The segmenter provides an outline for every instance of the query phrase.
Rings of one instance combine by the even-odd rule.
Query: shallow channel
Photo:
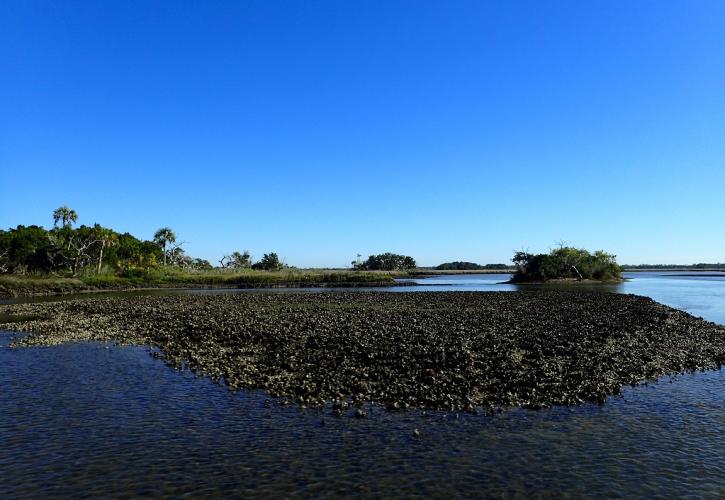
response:
[[[611,398],[604,404],[542,410],[510,410],[493,416],[412,411],[395,413],[369,407],[367,419],[335,418],[326,410],[284,406],[260,392],[231,392],[209,380],[170,369],[142,347],[115,347],[109,344],[81,344],[42,348],[8,349],[13,333],[0,335],[0,491],[3,497],[186,495],[195,496],[241,494],[260,496],[422,495],[435,497],[496,495],[694,496],[717,497],[725,496],[725,370],[691,374],[625,390],[623,398]],[[608,291],[645,295],[709,320],[725,324],[725,277],[692,277],[659,273],[632,273],[631,280]],[[403,290],[502,290],[500,275],[465,276],[422,279],[421,286]]]

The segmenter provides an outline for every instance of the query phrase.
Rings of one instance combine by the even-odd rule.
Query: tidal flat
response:
[[[603,403],[609,396],[620,394],[623,387],[683,372],[717,369],[725,362],[725,328],[640,296],[605,293],[551,290],[516,292],[379,293],[262,293],[206,295],[184,295],[107,298],[0,306],[4,329],[29,332],[12,346],[48,346],[70,342],[104,341],[151,346],[169,365],[207,376],[233,389],[263,389],[273,396],[305,406],[331,406],[332,413],[364,416],[363,403],[383,405],[390,409],[414,408],[488,412],[507,407],[537,408],[593,401]]]

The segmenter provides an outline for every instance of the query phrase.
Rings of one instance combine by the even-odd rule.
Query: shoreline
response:
[[[302,270],[293,272],[301,275],[298,280],[276,280],[278,276],[266,276],[262,274],[254,274],[235,276],[221,274],[197,281],[193,280],[133,283],[130,279],[110,277],[104,276],[98,281],[91,279],[91,283],[85,283],[83,278],[35,277],[12,275],[0,275],[0,300],[40,297],[152,290],[186,290],[190,289],[209,290],[324,288],[376,288],[410,286],[427,286],[423,283],[416,283],[408,280],[439,276],[507,274],[513,276],[514,270],[452,270],[382,271],[368,272],[367,280],[357,281],[353,279],[336,281],[330,278],[345,273],[355,276],[352,271],[332,270]],[[513,278],[496,284],[529,285],[554,285],[561,284],[608,285],[628,282],[631,278],[623,278],[619,280],[600,281],[594,280],[556,279],[545,281],[517,281]],[[623,272],[662,272],[664,277],[669,272],[688,272],[688,274],[672,275],[684,277],[725,277],[725,270],[649,269],[625,270]]]
[[[401,274],[400,277],[421,278],[435,276],[458,275],[470,275],[493,274],[512,274],[516,271],[512,269],[498,270],[437,270],[433,269],[429,270],[424,269],[420,270],[413,270],[409,271],[405,274]]]
[[[560,279],[553,279],[545,281],[527,280],[517,280],[513,279],[500,283],[504,284],[523,285],[563,285],[561,284],[570,285],[605,285],[620,284],[630,280],[628,278],[624,278],[613,280],[600,280],[586,279],[580,280],[573,278],[564,278]]]
[[[161,268],[130,276],[119,276],[115,274],[106,274],[71,277],[48,275],[30,275],[0,274],[0,298],[12,298],[61,295],[110,291],[119,292],[146,289],[216,289],[285,288],[332,287],[347,288],[397,286],[406,286],[405,275],[400,273],[360,271],[290,269],[279,271],[265,271],[247,270],[228,272],[219,271],[189,272],[172,268]]]
[[[697,269],[687,268],[673,267],[671,268],[651,268],[633,269],[623,268],[623,272],[631,272],[635,273],[640,272],[689,272],[695,274],[701,273],[702,272],[719,273],[725,274],[725,269],[715,268],[709,268]]]
[[[323,288],[377,288],[415,286],[422,286],[408,280],[387,282],[297,282],[241,284],[236,285],[222,284],[217,285],[205,283],[172,283],[155,285],[151,284],[143,284],[138,286],[128,285],[113,285],[105,286],[91,285],[63,288],[31,289],[10,289],[0,286],[0,300],[7,300],[21,298],[44,297],[71,295],[85,295],[142,291],[164,290],[169,291],[180,290],[256,290]]]

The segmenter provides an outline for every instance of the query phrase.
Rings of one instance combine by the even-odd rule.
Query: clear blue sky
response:
[[[0,5],[0,228],[24,224],[51,225],[51,210],[64,203],[77,210],[80,223],[104,225],[148,239],[160,225],[174,228],[190,254],[215,261],[226,251],[249,249],[256,258],[271,250],[297,266],[344,266],[360,254],[390,251],[412,255],[424,266],[451,260],[505,262],[517,248],[544,252],[560,240],[579,246],[612,251],[625,263],[725,261],[725,1],[421,2],[368,1],[92,2],[5,0]]]

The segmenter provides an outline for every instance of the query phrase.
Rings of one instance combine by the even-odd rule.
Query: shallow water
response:
[[[725,370],[693,374],[625,390],[623,398],[612,398],[605,404],[537,411],[511,410],[492,417],[481,415],[412,412],[392,413],[372,407],[368,419],[335,418],[328,409],[313,410],[281,405],[259,392],[232,392],[210,381],[168,368],[141,347],[115,347],[109,344],[67,345],[49,348],[7,349],[12,334],[0,334],[0,497],[72,496],[215,495],[242,494],[260,496],[422,495],[439,497],[497,495],[694,496],[715,497],[725,496]],[[647,295],[713,321],[725,323],[725,278],[662,277],[662,273],[636,273],[632,281],[615,286],[617,291]],[[495,275],[428,278],[447,290],[502,289]],[[423,286],[403,289],[433,290],[438,287]]]
[[[650,297],[657,301],[720,324],[725,324],[725,272],[717,273],[676,272],[660,271],[656,272],[637,272],[623,273],[627,281],[616,284],[570,284],[548,285],[516,285],[504,283],[510,279],[510,275],[506,274],[440,276],[413,280],[422,286],[403,287],[387,290],[404,291],[479,291],[524,290],[540,288],[560,288],[635,294]]]
[[[554,287],[567,289],[636,294],[650,297],[657,301],[720,324],[725,324],[725,272],[719,273],[677,272],[659,271],[657,272],[637,272],[623,273],[627,281],[617,284],[566,284],[544,285],[517,285],[505,283],[510,279],[511,274],[487,274],[447,275],[424,278],[400,280],[415,282],[414,286],[341,288],[330,287],[236,289],[158,289],[115,292],[88,293],[8,299],[0,299],[0,303],[39,302],[63,300],[73,300],[120,296],[154,296],[174,294],[190,294],[248,293],[263,292],[267,293],[326,292],[342,291],[347,292],[360,291],[393,292],[472,291],[512,291]]]

